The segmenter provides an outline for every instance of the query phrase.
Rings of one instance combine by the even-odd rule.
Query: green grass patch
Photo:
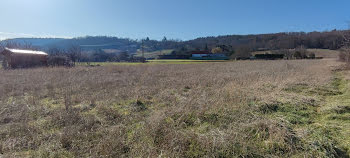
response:
[[[291,85],[284,89],[284,90],[288,92],[301,93],[308,89],[310,87],[306,84],[294,84],[296,85]]]
[[[313,104],[293,103],[288,103],[277,102],[273,103],[269,103],[269,104],[265,103],[261,105],[258,106],[258,112],[266,114],[271,116],[274,118],[282,118],[292,125],[302,125],[311,124],[313,121],[314,116],[316,115],[317,107],[316,108]]]
[[[265,105],[260,105],[260,111],[273,117],[283,118],[292,124],[292,128],[299,131],[306,131],[306,136],[304,141],[309,143],[307,150],[318,153],[320,157],[349,157],[350,153],[350,82],[344,78],[342,73],[336,72],[338,73],[334,73],[334,77],[331,84],[320,87],[313,87],[303,84],[292,85],[286,88],[285,91],[301,95],[305,95],[320,99],[321,101],[316,102],[316,106],[306,102],[306,104],[302,104],[295,102],[298,104],[285,103]]]
[[[81,63],[76,63],[77,66],[101,66],[116,65],[137,65],[148,64],[146,63],[140,63],[124,62],[79,62]]]
[[[167,64],[196,64],[214,62],[226,62],[228,61],[218,60],[186,60],[182,59],[176,60],[158,59],[160,60],[149,60],[145,63],[137,62],[139,63],[129,62],[88,62],[82,62],[75,64],[78,66],[101,66],[118,65],[150,65]]]
[[[148,52],[144,52],[144,57],[147,58],[158,58],[159,55],[168,55],[172,53],[173,49],[167,49],[165,50],[158,51]],[[139,50],[135,56],[138,57],[142,57],[142,52],[140,51]]]
[[[320,124],[326,126],[332,125],[338,129],[334,135],[334,138],[340,147],[345,149],[348,155],[350,155],[350,82],[342,77],[342,73],[337,73],[335,78],[332,84],[334,86],[342,92],[342,94],[331,96],[326,97],[325,103],[324,107],[320,108],[320,112],[321,114],[319,118],[318,117]]]

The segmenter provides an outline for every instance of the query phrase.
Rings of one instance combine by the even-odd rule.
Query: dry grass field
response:
[[[334,60],[281,60],[279,61],[244,61],[200,64],[109,65],[97,67],[80,66],[73,68],[46,68],[15,70],[0,70],[0,152],[3,157],[349,157],[350,149],[350,89],[348,73],[339,69],[340,63]]]
[[[339,56],[339,51],[335,50],[321,49],[307,49],[307,51],[314,53],[315,53],[316,57],[331,58],[338,58]]]

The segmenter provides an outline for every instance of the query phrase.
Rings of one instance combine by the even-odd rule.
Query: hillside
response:
[[[174,50],[174,54],[185,54],[193,50],[210,50],[214,48],[220,48],[221,50],[229,55],[235,54],[244,55],[255,51],[262,50],[292,49],[301,46],[313,49],[328,49],[335,50],[342,47],[343,36],[342,35],[346,33],[350,33],[349,31],[340,31],[335,30],[328,32],[312,32],[308,33],[302,32],[264,34],[252,35],[232,35],[213,37],[207,37],[199,38],[187,41],[169,40],[165,38],[161,41],[153,40],[147,38],[143,40],[135,40],[123,38],[100,36],[89,36],[70,39],[50,38],[23,38],[11,39],[3,41],[0,43],[13,42],[27,44],[29,43],[36,47],[39,47],[44,50],[57,47],[63,49],[67,49],[73,45],[80,46],[84,51],[109,50],[109,52],[127,52],[130,54],[134,54],[141,49],[142,43],[146,53],[147,52],[158,52],[164,50]]]
[[[38,47],[44,50],[47,50],[53,48],[67,49],[73,45],[77,45],[81,47],[83,50],[88,51],[102,49],[114,49],[117,51],[125,51],[133,53],[137,50],[140,46],[138,42],[133,40],[114,37],[104,37],[100,36],[96,37],[91,37],[87,36],[89,37],[82,37],[70,39],[54,38],[19,38],[2,41],[2,43],[11,42],[23,44],[30,44],[35,47]]]

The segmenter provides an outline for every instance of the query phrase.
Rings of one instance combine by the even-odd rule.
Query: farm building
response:
[[[11,49],[5,48],[0,54],[4,56],[3,67],[6,68],[25,68],[41,66],[47,66],[47,60],[48,54],[44,52],[40,51],[25,50],[15,49]]]
[[[225,54],[221,53],[210,53],[206,51],[194,51],[190,54],[192,54],[192,57],[189,59],[198,60],[227,60],[229,59]]]
[[[207,51],[194,51],[190,54],[192,54],[192,58],[200,58],[209,57],[210,54],[212,54]]]

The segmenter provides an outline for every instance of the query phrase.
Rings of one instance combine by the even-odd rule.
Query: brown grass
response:
[[[311,145],[304,142],[306,138],[295,131],[291,122],[280,117],[273,117],[269,114],[280,103],[307,104],[316,98],[286,91],[290,87],[296,85],[305,85],[316,88],[325,85],[331,81],[332,77],[331,66],[339,64],[332,60],[301,60],[299,61],[246,61],[219,63],[176,65],[149,65],[131,66],[125,65],[115,66],[63,68],[47,68],[0,71],[0,153],[9,157],[64,157],[184,157],[284,157],[297,156],[316,157],[322,155]]]
[[[340,52],[339,50],[335,50],[321,49],[307,49],[308,53],[309,52],[315,53],[316,57],[330,58],[334,58],[334,59],[338,58]]]

